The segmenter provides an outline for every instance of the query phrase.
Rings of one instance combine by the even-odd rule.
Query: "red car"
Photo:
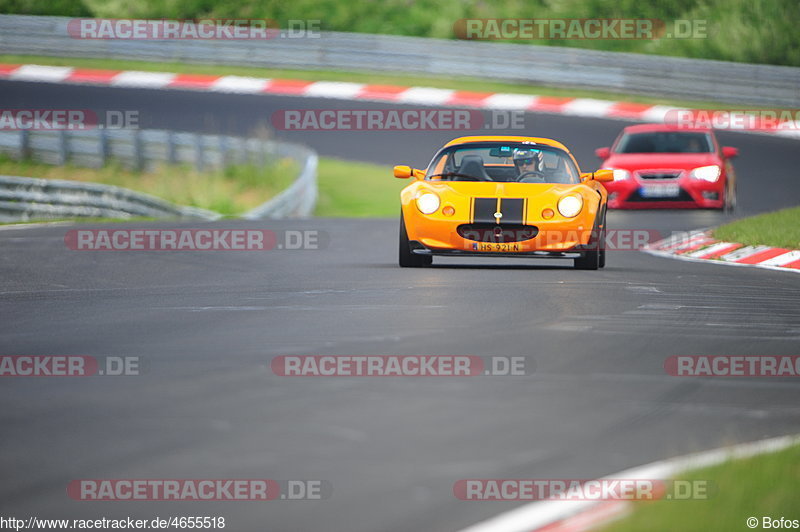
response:
[[[696,128],[689,129],[673,125],[653,124],[644,124],[625,127],[611,147],[598,148],[595,152],[602,161],[601,168],[614,169],[614,181],[603,184],[609,192],[608,208],[703,208],[733,210],[736,204],[736,180],[731,158],[738,156],[738,149],[719,145],[713,130]]]

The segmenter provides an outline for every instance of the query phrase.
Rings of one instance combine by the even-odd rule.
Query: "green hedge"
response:
[[[569,40],[527,41],[543,44],[745,62],[800,66],[800,2],[796,0],[660,0],[656,2],[637,0],[342,0],[135,0],[0,0],[0,12],[73,16],[163,18],[198,18],[202,17],[269,18],[283,23],[291,19],[319,19],[324,30],[407,35],[425,37],[454,38],[454,23],[461,18],[650,18],[663,20],[669,28],[674,20],[705,20],[709,31],[707,38],[642,40]]]

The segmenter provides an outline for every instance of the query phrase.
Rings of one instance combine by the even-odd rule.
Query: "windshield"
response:
[[[460,145],[447,148],[438,154],[431,163],[426,174],[426,179],[431,180],[458,181],[477,181],[575,184],[580,182],[579,171],[570,156],[563,150],[545,145],[529,143],[496,143],[488,142]]]
[[[619,153],[709,153],[713,151],[713,144],[709,135],[701,132],[648,132],[626,134],[621,138],[614,152]]]

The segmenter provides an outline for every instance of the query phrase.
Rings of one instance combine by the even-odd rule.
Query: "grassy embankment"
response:
[[[794,207],[750,217],[735,221],[717,228],[713,232],[713,236],[720,240],[741,243],[747,245],[764,245],[792,249],[800,249],[800,207]]]
[[[800,483],[800,446],[794,446],[781,451],[738,460],[732,460],[714,467],[696,470],[680,476],[681,480],[705,481],[710,488],[708,498],[688,500],[663,499],[653,502],[637,501],[631,515],[604,528],[602,532],[636,532],[644,530],[661,531],[717,531],[748,530],[747,519],[753,517],[758,519],[757,529],[762,529],[762,516],[777,519],[800,520],[797,502],[797,488]]]

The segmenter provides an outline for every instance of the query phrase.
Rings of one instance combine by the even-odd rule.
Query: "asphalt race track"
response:
[[[710,379],[670,377],[662,366],[669,355],[798,355],[800,339],[800,276],[791,273],[681,262],[630,251],[609,251],[608,266],[598,272],[572,270],[570,261],[436,259],[432,269],[400,269],[396,264],[397,220],[313,219],[275,222],[224,221],[218,226],[320,231],[326,244],[321,250],[254,252],[76,252],[64,247],[65,226],[0,230],[0,355],[46,355],[139,356],[145,369],[139,377],[5,378],[0,386],[0,513],[5,515],[72,518],[222,515],[233,531],[453,531],[514,507],[519,503],[465,502],[453,497],[453,482],[467,478],[592,478],[656,460],[726,444],[797,432],[800,425],[799,384],[792,379]],[[139,109],[141,127],[239,133],[257,130],[278,109],[323,108],[386,108],[387,104],[281,97],[82,87],[0,81],[4,107]],[[324,479],[333,485],[333,496],[323,501],[220,502],[80,502],[66,496],[69,481],[90,478],[229,478]],[[271,357],[296,354],[434,354],[524,356],[536,367],[533,376],[454,378],[285,378],[271,374]],[[787,139],[731,133],[718,135],[724,144],[739,147],[739,216],[799,204],[800,143]],[[308,144],[324,156],[424,167],[439,144],[457,135],[452,132],[294,133],[275,136]],[[570,147],[586,171],[597,167],[592,149],[609,144],[625,122],[529,113],[525,133],[557,138]],[[610,229],[684,230],[721,224],[727,217],[707,211],[611,212]],[[196,227],[172,222],[157,227]]]

